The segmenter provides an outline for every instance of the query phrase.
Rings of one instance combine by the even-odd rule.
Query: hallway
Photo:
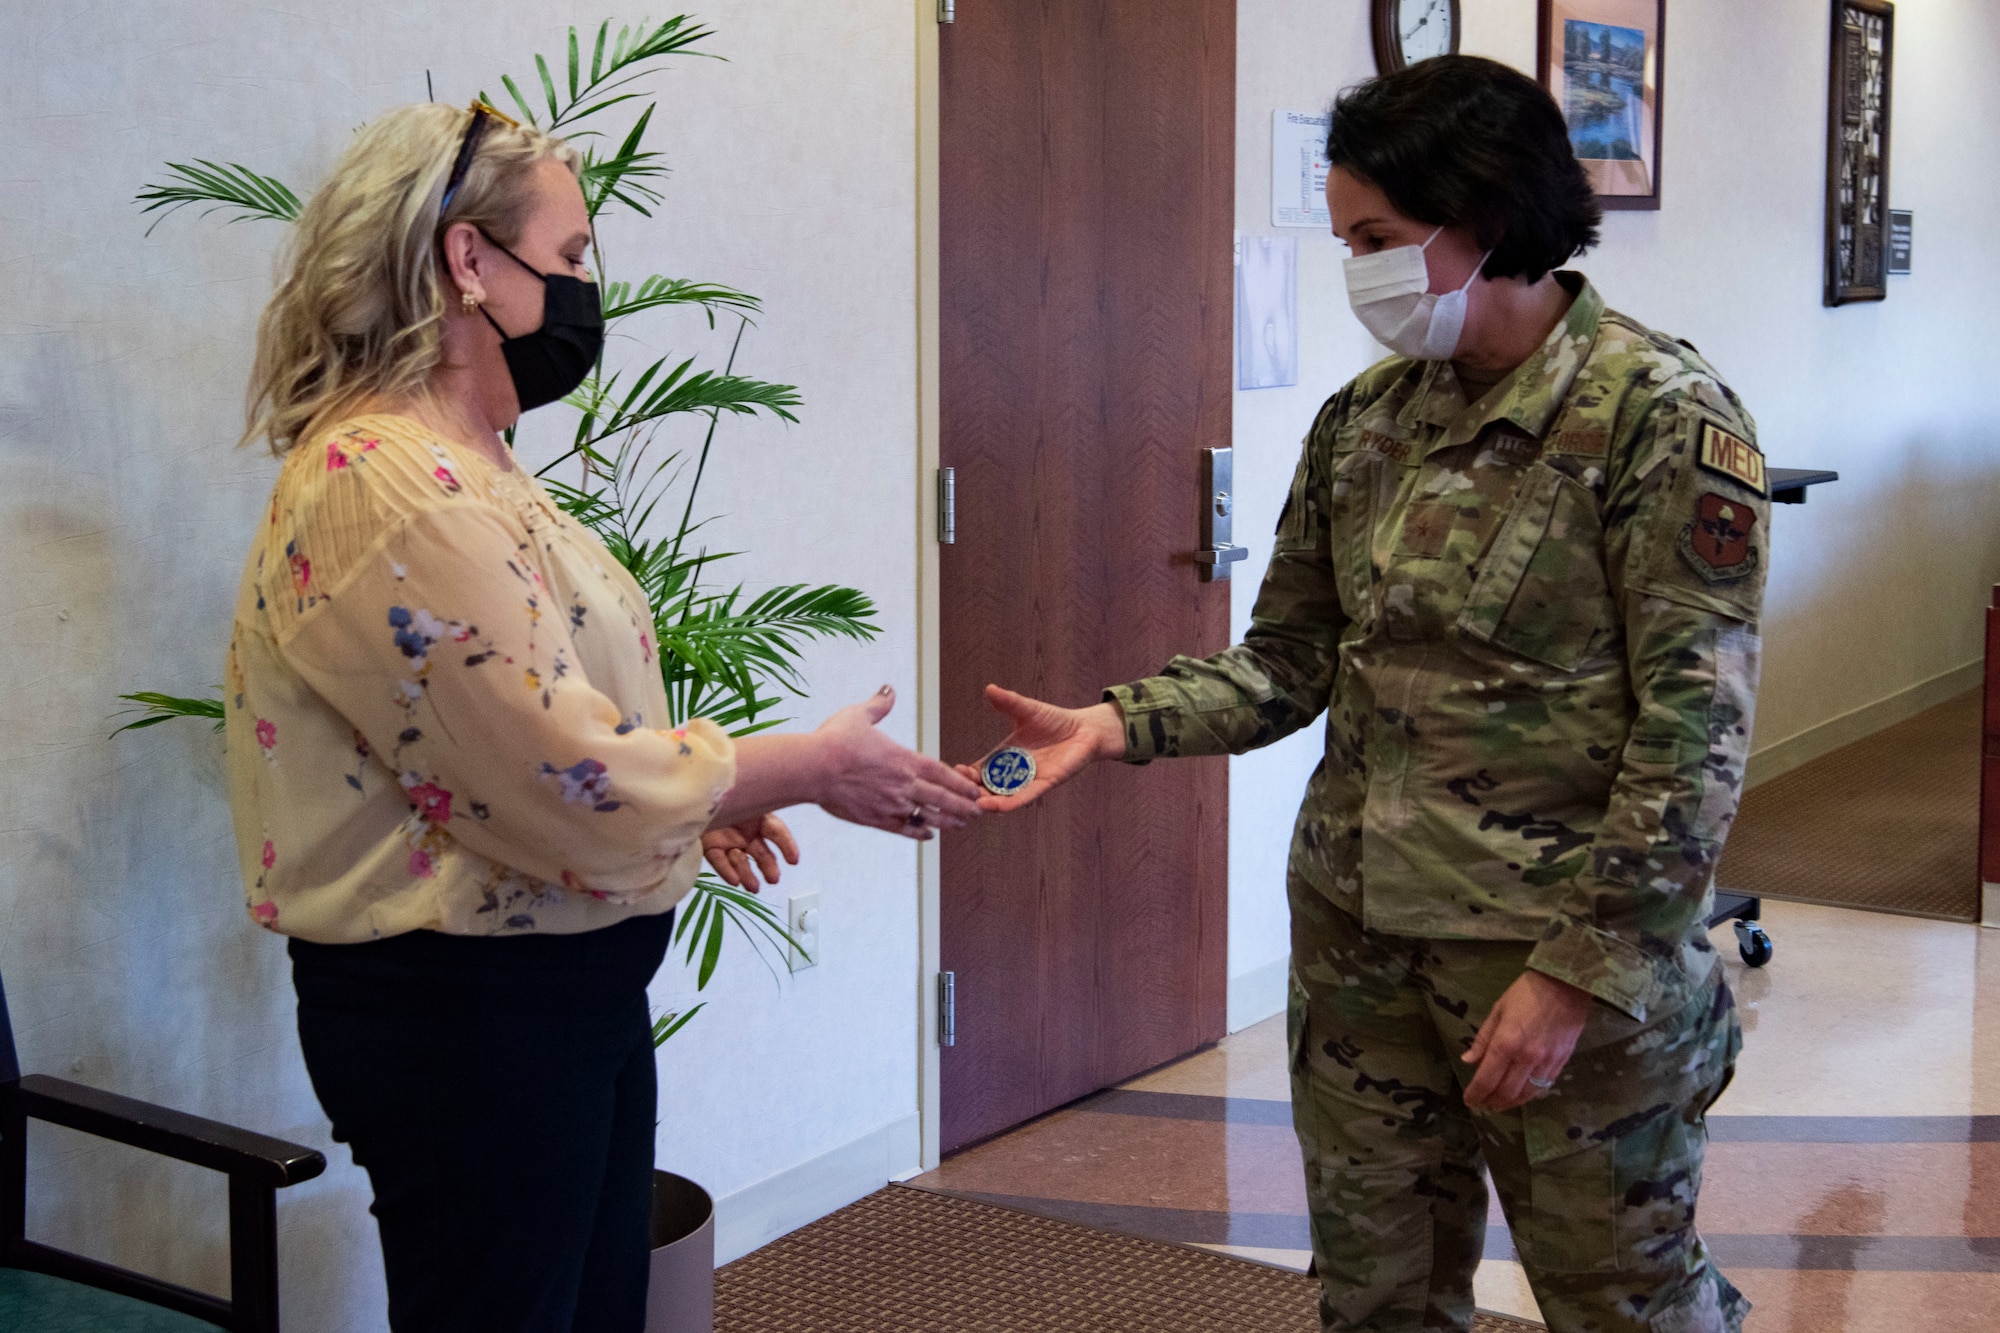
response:
[[[1701,1228],[1728,1273],[1756,1304],[1747,1333],[1974,1333],[1992,1328],[2000,1299],[2000,935],[1965,925],[1788,903],[1767,903],[1765,920],[1778,948],[1770,967],[1750,971],[1723,949],[1747,1031],[1736,1083],[1713,1111]],[[1300,1270],[1310,1258],[1304,1191],[1291,1123],[1284,1063],[1284,1019],[1277,1016],[1226,1039],[1217,1047],[1066,1108],[956,1156],[910,1183],[1117,1231],[1195,1245]],[[1496,1205],[1477,1287],[1481,1307],[1533,1319],[1537,1313]]]

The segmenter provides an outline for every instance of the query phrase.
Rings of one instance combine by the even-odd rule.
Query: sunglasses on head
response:
[[[475,100],[470,107],[471,118],[464,132],[440,202],[439,215],[441,219],[447,212],[469,171],[479,146],[491,123],[496,120],[517,129],[520,123],[483,101]]]

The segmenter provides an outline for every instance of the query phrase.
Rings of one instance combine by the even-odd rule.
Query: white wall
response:
[[[1617,309],[1695,343],[1751,407],[1771,465],[1838,469],[1843,479],[1801,507],[1778,507],[1765,623],[1766,657],[1753,775],[1853,735],[1843,716],[1881,722],[1934,694],[1920,687],[1979,659],[1988,589],[2000,576],[2000,409],[1988,389],[1988,327],[2000,302],[2000,268],[1989,255],[2000,195],[2000,94],[1988,72],[2000,57],[2000,11],[1987,0],[1902,0],[1897,9],[1891,201],[1916,213],[1915,275],[1893,278],[1888,302],[1829,310],[1821,306],[1829,8],[1823,0],[1672,0],[1667,31],[1663,210],[1607,214],[1601,246],[1579,262]],[[1299,439],[1320,402],[1380,353],[1347,314],[1337,241],[1300,230],[1301,377],[1298,388],[1237,392],[1235,421],[1241,533],[1254,550],[1233,596],[1239,634],[1245,627]],[[1322,109],[1339,89],[1374,73],[1365,0],[1239,0],[1238,227],[1247,234],[1269,234],[1270,111]],[[1282,1003],[1284,843],[1318,737],[1303,737],[1235,762],[1232,785],[1231,922],[1232,1027]],[[1465,0],[1465,49],[1534,72],[1536,0]]]
[[[1233,623],[1237,639],[1248,629],[1250,613],[1270,555],[1272,534],[1299,458],[1301,443],[1321,404],[1347,380],[1384,354],[1347,310],[1340,261],[1347,251],[1325,232],[1272,226],[1271,187],[1272,111],[1324,112],[1336,91],[1374,75],[1366,0],[1238,0],[1237,230],[1244,235],[1282,235],[1298,238],[1299,379],[1296,386],[1235,392],[1236,541],[1251,552],[1234,570]],[[1231,760],[1229,971],[1229,1028],[1234,1031],[1282,1009],[1290,939],[1284,877],[1294,818],[1307,780],[1324,750],[1323,733],[1317,724],[1275,746]]]
[[[234,582],[275,464],[233,449],[254,319],[269,290],[277,228],[176,215],[149,237],[131,197],[166,158],[235,159],[309,186],[360,124],[388,106],[422,98],[428,68],[441,98],[461,102],[609,8],[512,0],[371,0],[320,8],[206,0],[30,0],[12,5],[0,71],[0,272],[0,680],[0,960],[26,1065],[329,1148],[328,1176],[280,1196],[286,1326],[302,1330],[382,1328],[383,1302],[365,1181],[327,1135],[299,1058],[283,946],[244,922],[214,737],[188,722],[108,740],[116,693],[140,687],[198,694],[218,679]],[[890,729],[910,740],[915,682],[914,20],[907,1],[712,0],[695,7],[729,62],[682,61],[657,85],[673,176],[657,222],[606,226],[616,267],[722,280],[765,296],[768,311],[744,344],[742,370],[801,386],[803,425],[725,424],[710,493],[718,547],[751,550],[738,569],[750,583],[835,579],[870,591],[884,611],[881,643],[814,652],[809,718],[894,682],[907,702]],[[662,1059],[660,1158],[721,1195],[724,1254],[747,1247],[770,1220],[810,1216],[915,1163],[916,856],[909,843],[837,826],[814,814],[797,821],[809,855],[795,886],[824,893],[824,965],[779,985],[734,947],[699,1016]],[[224,1201],[217,1181],[53,1134],[39,1134],[32,1209],[38,1234],[212,1289],[226,1285]],[[772,1174],[815,1161],[802,1186],[745,1192]],[[686,324],[653,330],[663,348],[694,345]],[[671,967],[655,989],[664,1003],[689,988]],[[524,453],[545,449],[546,429],[527,434]]]
[[[456,101],[601,11],[500,0],[278,9],[230,0],[29,0],[15,6],[0,69],[0,256],[9,294],[0,318],[0,956],[26,1065],[329,1147],[298,1057],[283,950],[242,920],[214,739],[188,723],[107,741],[114,695],[138,687],[197,693],[216,679],[238,561],[273,474],[269,459],[231,451],[253,320],[268,290],[275,229],[177,216],[148,238],[130,196],[170,156],[238,159],[305,185],[379,109],[422,96],[424,70]],[[1620,308],[1696,341],[1753,406],[1773,463],[1838,467],[1846,479],[1803,509],[1780,512],[1760,746],[1766,748],[1976,658],[1980,604],[2000,558],[1980,516],[1996,498],[1995,425],[1974,361],[2000,281],[1980,242],[1995,211],[1996,97],[1985,71],[2000,50],[2000,20],[1983,0],[1903,0],[1893,194],[1917,213],[1917,267],[1885,305],[1826,312],[1818,306],[1826,18],[1822,0],[1675,0],[1669,39],[1665,212],[1615,215],[1586,267]],[[660,86],[675,175],[657,223],[606,228],[615,264],[734,282],[768,299],[743,368],[802,386],[803,425],[728,424],[714,484],[718,544],[752,549],[740,567],[751,583],[821,577],[856,583],[883,605],[883,641],[815,652],[808,718],[890,681],[916,703],[916,466],[915,3],[715,0],[698,8],[730,63],[686,62]],[[812,860],[786,885],[825,893],[825,964],[779,985],[736,952],[662,1065],[661,1159],[723,1195],[725,1256],[916,1162],[917,860],[910,847],[813,818],[799,820]],[[100,1253],[211,1288],[225,1281],[223,1199],[214,1181],[46,1134],[33,1187],[38,1234],[66,1242],[98,1227]],[[1233,594],[1241,631],[1301,435],[1319,401],[1373,358],[1344,304],[1335,242],[1301,232],[1301,386],[1237,395],[1239,524],[1254,553]],[[1270,110],[1316,107],[1371,70],[1364,0],[1240,0],[1239,227],[1267,232]],[[1315,736],[1235,762],[1232,796],[1232,1013],[1240,1020],[1282,997],[1284,849]],[[380,1279],[363,1182],[336,1148],[327,1178],[281,1195],[287,1326],[304,1330],[380,1328]],[[1533,57],[1533,0],[1467,0],[1468,48],[1526,64]],[[677,348],[696,335],[680,324],[652,332]],[[663,1004],[687,989],[671,971],[656,988]]]

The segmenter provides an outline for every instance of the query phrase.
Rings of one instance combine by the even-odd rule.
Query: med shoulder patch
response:
[[[1763,455],[1755,446],[1710,422],[1704,422],[1701,434],[1698,461],[1701,468],[1711,473],[1728,478],[1748,488],[1761,498],[1768,498],[1768,482]]]
[[[1753,508],[1740,500],[1707,491],[1697,499],[1693,521],[1684,527],[1678,544],[1681,555],[1697,575],[1710,584],[1731,583],[1748,577],[1758,569],[1758,554],[1750,539],[1758,518]]]

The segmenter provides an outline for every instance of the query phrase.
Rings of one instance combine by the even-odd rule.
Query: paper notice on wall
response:
[[[1298,381],[1297,292],[1297,238],[1293,236],[1244,236],[1238,243],[1236,314],[1238,388],[1247,390],[1295,385]]]
[[[1324,194],[1330,164],[1325,156],[1325,143],[1330,125],[1330,114],[1279,110],[1273,112],[1272,197],[1274,226],[1328,229],[1331,221]]]

